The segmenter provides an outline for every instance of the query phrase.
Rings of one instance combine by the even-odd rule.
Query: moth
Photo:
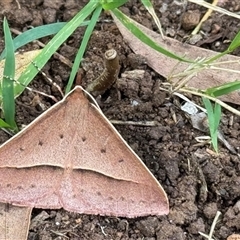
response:
[[[69,211],[90,214],[128,217],[132,218],[140,216],[169,214],[169,206],[167,196],[160,184],[151,173],[140,159],[127,144],[99,109],[87,99],[82,88],[78,86],[59,102],[49,109],[16,135],[0,147],[0,202],[9,203],[14,205],[50,209],[64,208]]]

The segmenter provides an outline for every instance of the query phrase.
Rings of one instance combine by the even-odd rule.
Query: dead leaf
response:
[[[169,212],[168,200],[164,191],[159,183],[138,157],[130,148],[111,124],[96,106],[90,103],[84,95],[81,87],[77,87],[61,101],[48,110],[17,135],[0,147],[0,202],[11,203],[15,205],[42,208],[61,208],[80,213],[132,217],[151,215],[163,215]]]
[[[230,235],[227,239],[228,240],[240,240],[240,235],[238,234],[234,234]]]
[[[33,60],[41,51],[42,50],[34,50],[30,51],[21,53],[19,52],[15,54],[15,58],[16,64],[15,68],[16,70],[15,75],[15,79],[18,79],[23,72],[27,67]],[[1,60],[0,63],[0,81],[1,81],[3,77],[3,73],[5,62],[5,60]]]
[[[143,56],[147,59],[148,65],[161,75],[167,78],[170,74],[179,73],[183,71],[188,67],[189,63],[179,63],[177,60],[167,57],[164,55],[151,48],[142,42],[136,37],[112,14],[115,22],[124,38],[135,53]],[[167,37],[163,40],[160,35],[139,24],[135,22],[139,28],[161,46],[169,51],[174,53],[180,56],[184,56],[189,59],[193,60],[200,57],[205,58],[216,55],[218,53],[213,51],[189,45]],[[209,69],[200,72],[190,80],[188,86],[191,87],[203,90],[212,87],[217,86],[233,81],[240,79],[240,75],[238,73]],[[239,70],[239,64],[240,58],[232,55],[226,55],[221,58],[217,61],[235,61],[235,63],[226,64],[220,66],[228,69]],[[240,98],[239,93],[236,91],[230,94],[220,97],[220,99],[227,102],[231,102],[236,104],[240,104]],[[178,79],[173,79],[174,83]]]
[[[10,204],[6,203],[0,203],[0,239],[3,240],[20,239],[22,240],[27,239],[29,227],[32,208],[30,207],[22,207],[14,206]]]

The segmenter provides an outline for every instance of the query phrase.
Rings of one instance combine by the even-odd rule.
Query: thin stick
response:
[[[132,121],[128,121],[114,120],[110,120],[111,123],[117,125],[128,125],[143,126],[156,126],[159,124],[155,121],[140,121],[136,122]]]
[[[234,13],[226,10],[220,7],[216,6],[211,6],[213,5],[203,0],[188,0],[188,1],[205,7],[221,13],[226,15],[234,17],[238,19],[240,19],[240,15]]]
[[[18,5],[18,9],[21,9],[21,6],[18,0],[15,0],[16,4]]]
[[[5,78],[9,78],[8,79],[13,81],[25,88],[31,92],[33,92],[44,96],[47,97],[51,98],[54,102],[58,102],[58,101],[54,96],[46,94],[46,93],[36,90],[32,89],[18,81],[9,77],[10,76],[4,76]]]
[[[201,232],[199,232],[199,234],[205,237],[209,240],[214,240],[212,237],[213,233],[219,217],[221,214],[220,210],[219,212],[218,210],[217,212],[214,219],[210,229],[210,232],[208,236],[205,234]]]
[[[218,99],[202,93],[197,91],[192,90],[184,88],[180,88],[182,89],[179,89],[179,91],[193,94],[194,95],[195,95],[207,98],[217,103],[231,112],[239,116],[240,116],[240,112],[237,110],[233,108],[227,104]]]
[[[199,23],[192,32],[191,35],[194,35],[198,33],[203,23],[204,22],[209,18],[212,13],[213,9],[208,9],[208,10],[203,17]],[[216,6],[219,0],[214,0],[211,5],[214,6]]]
[[[51,84],[57,88],[60,93],[63,98],[64,96],[64,94],[61,89],[59,85],[57,84],[50,78],[37,66],[35,62],[32,62],[32,64],[36,67],[38,71],[42,73],[42,74]]]
[[[50,231],[58,236],[60,236],[64,238],[68,239],[70,238],[65,235],[65,234],[51,230]]]

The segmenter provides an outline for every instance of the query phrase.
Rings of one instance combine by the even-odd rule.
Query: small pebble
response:
[[[192,30],[193,28],[197,26],[200,20],[200,17],[201,15],[199,11],[188,11],[182,14],[181,25],[182,26],[184,30],[189,31],[187,30]]]

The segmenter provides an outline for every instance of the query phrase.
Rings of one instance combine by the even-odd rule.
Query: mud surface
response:
[[[34,209],[28,239],[34,240],[39,239],[45,240],[52,239],[131,239],[188,240],[192,239],[199,240],[204,239],[198,232],[208,234],[213,220],[218,210],[222,213],[221,217],[215,228],[214,239],[223,240],[233,233],[240,233],[240,161],[238,157],[227,150],[224,146],[220,145],[218,156],[212,154],[210,145],[196,146],[196,137],[204,134],[194,129],[185,114],[181,111],[176,103],[177,99],[159,90],[159,86],[164,82],[163,78],[149,68],[138,56],[134,55],[128,45],[124,42],[120,33],[108,14],[103,13],[94,31],[88,46],[81,69],[81,79],[84,87],[103,71],[103,53],[110,48],[115,48],[120,56],[121,67],[119,77],[118,90],[112,88],[99,102],[104,114],[111,120],[132,121],[136,122],[145,121],[155,121],[155,126],[139,126],[130,124],[114,125],[123,137],[144,162],[163,186],[169,198],[170,204],[170,212],[169,216],[155,217],[155,216],[133,219],[95,216],[72,213],[62,210]],[[36,1],[18,0],[22,9],[18,9],[17,1],[1,0],[1,19],[6,16],[11,27],[23,32],[29,25],[36,26],[53,22],[70,20],[88,1],[68,0],[40,0]],[[190,3],[185,7],[177,1],[155,1],[155,8],[159,16],[166,35],[185,42],[198,15],[203,16],[205,9]],[[231,40],[239,30],[240,21],[232,18],[214,13],[202,28],[206,35],[194,44],[217,51],[222,51],[227,48]],[[32,102],[35,95],[31,92],[26,91],[17,100],[17,121],[20,126],[27,125],[44,111],[37,105],[33,107]],[[227,139],[239,152],[240,128],[240,118],[224,112],[221,128]],[[71,69],[54,57],[42,70],[63,89],[66,85]],[[121,9],[136,20],[153,30],[157,29],[147,12],[138,1],[131,1]],[[72,62],[83,36],[83,28],[79,28],[58,51]],[[30,86],[34,88],[61,99],[59,92],[40,74]],[[240,10],[240,4],[236,1],[220,1],[223,7],[236,12]],[[143,76],[134,79],[123,76],[128,70],[144,70]],[[41,96],[41,102],[47,108],[54,104],[52,100]],[[41,48],[36,43],[26,45],[25,51]],[[1,130],[0,135],[0,144],[10,137]],[[185,15],[189,10],[194,11],[194,15]],[[2,39],[0,45],[0,51],[4,48]],[[45,44],[50,39],[42,39]],[[3,31],[1,26],[0,33],[3,37]]]

